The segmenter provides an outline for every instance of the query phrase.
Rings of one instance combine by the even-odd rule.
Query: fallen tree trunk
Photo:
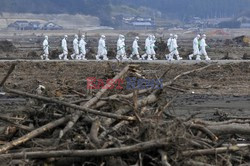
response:
[[[234,134],[250,135],[250,128],[249,124],[244,124],[230,123],[232,124],[216,125],[207,126],[207,128],[215,134],[217,135]]]
[[[101,149],[91,150],[71,150],[51,151],[47,151],[27,152],[20,153],[4,154],[0,155],[0,158],[23,159],[22,158],[28,159],[37,158],[35,159],[41,158],[62,157],[94,157],[113,156],[117,156],[136,152],[140,152],[154,149],[158,148],[162,148],[166,146],[169,141],[168,139],[160,139],[158,140],[154,140],[141,143],[129,146],[122,147],[116,148]]]

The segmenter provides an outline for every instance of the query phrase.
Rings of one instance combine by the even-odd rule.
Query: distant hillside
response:
[[[143,6],[154,9],[159,11],[163,14],[167,15],[171,17],[175,17],[183,20],[184,19],[190,17],[212,18],[217,17],[232,17],[238,15],[242,12],[248,10],[250,10],[250,0],[125,0],[111,0],[112,4],[114,5],[125,4],[131,7],[137,8]]]
[[[74,14],[80,14],[91,15],[99,17],[102,25],[109,25],[111,24],[110,17],[110,5],[109,1],[103,0],[1,0],[0,3],[0,12],[26,13],[45,14],[59,14],[63,13]]]
[[[16,21],[24,21],[22,20],[29,21],[37,21],[42,24],[44,24],[48,22],[52,22],[63,27],[65,29],[83,29],[87,27],[96,27],[100,26],[99,20],[97,17],[91,16],[82,15],[78,14],[74,15],[64,14],[35,14],[27,13],[23,14],[9,13],[2,13],[0,16],[0,28],[5,28],[10,24],[15,22]]]
[[[116,14],[129,13],[133,13],[136,15],[152,15],[152,10],[156,13],[160,13],[160,16],[165,17],[177,18],[181,20],[187,19],[191,17],[211,18],[224,17],[231,17],[239,15],[241,13],[250,9],[250,0],[0,0],[0,12],[29,13],[57,14],[59,13],[80,14],[91,15],[99,17],[102,25],[112,25],[111,15]]]

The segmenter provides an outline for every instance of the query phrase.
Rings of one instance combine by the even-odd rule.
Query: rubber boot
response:
[[[61,55],[60,53],[59,58],[61,61],[64,55],[62,54]]]
[[[189,60],[193,60],[192,59],[194,55],[192,54],[189,55]]]
[[[153,59],[156,60],[157,60],[155,53],[154,55],[153,53]]]
[[[64,56],[64,60],[70,60],[67,58],[67,54],[65,55]]]
[[[72,54],[71,57],[72,60],[76,59],[76,55],[74,54]]]
[[[153,60],[151,57],[151,55],[148,55],[147,61],[148,60]]]
[[[178,55],[176,55],[177,59],[178,60],[182,60],[183,58]]]
[[[45,60],[50,60],[48,57],[48,55],[45,55]]]

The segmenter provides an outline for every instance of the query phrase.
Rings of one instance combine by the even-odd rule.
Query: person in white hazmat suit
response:
[[[199,34],[194,38],[193,43],[193,54],[190,54],[189,56],[189,60],[192,60],[193,56],[196,56],[196,60],[202,60],[200,58],[199,43],[200,35]]]
[[[123,57],[122,55],[123,60],[128,60],[126,52],[125,41],[125,37],[126,36],[122,35],[122,45],[123,45],[122,49]]]
[[[206,47],[208,47],[208,44],[207,46],[205,39],[206,41],[206,36],[204,33],[200,42],[200,54],[205,56],[205,60],[211,60],[208,56],[206,51]]]
[[[172,60],[174,60],[174,55],[175,55],[177,60],[181,60],[183,58],[179,56],[178,47],[177,41],[178,37],[178,35],[174,35],[174,36],[170,49],[171,51],[169,57],[170,55],[169,59]]]
[[[139,38],[140,37],[136,36],[134,42],[133,40],[132,50],[132,54],[130,56],[131,61],[133,57],[136,56],[137,56],[138,60],[141,60],[139,53],[139,50],[140,48],[138,44]]]
[[[155,49],[156,45],[155,47],[156,38],[153,34],[151,42],[151,52],[153,60],[157,60],[156,55]]]
[[[170,36],[168,40],[167,41],[167,46],[170,53],[165,55],[166,59],[166,60],[170,60],[170,56],[169,56],[171,52],[171,46],[173,39],[173,34],[170,34]]]
[[[125,37],[123,35],[119,35],[117,43],[117,52],[116,59],[119,60],[127,60],[125,49]]]
[[[168,40],[167,41],[167,46],[169,51],[170,51],[170,47],[173,39],[173,34],[170,34],[170,36]]]
[[[146,60],[146,56],[147,58],[147,60],[152,60],[151,55],[152,57],[152,52],[150,51],[152,51],[151,47],[152,35],[148,35],[148,36],[145,41],[145,48],[146,52],[143,56],[142,54],[142,59],[145,60]]]
[[[75,35],[75,37],[73,41],[73,49],[74,53],[71,55],[71,59],[73,59],[73,60],[78,58],[79,56],[79,46],[78,35]]]
[[[86,45],[87,43],[85,41],[85,35],[82,35],[80,42],[79,41],[80,54],[78,58],[80,60],[88,60],[85,58],[86,54]]]
[[[45,36],[45,38],[43,42],[43,49],[44,53],[45,54],[41,55],[41,59],[43,60],[46,59],[44,60],[49,60],[48,55],[49,57],[49,49],[48,36]]]
[[[59,55],[59,59],[62,60],[60,59],[68,60],[67,56],[68,56],[67,41],[68,36],[66,34],[62,40],[61,45],[63,52],[63,53]]]
[[[103,60],[108,60],[107,53],[106,44],[105,39],[106,41],[106,37],[103,35],[102,35],[99,41],[98,46],[98,52],[96,56],[97,61],[98,60],[102,60],[100,59],[102,56]]]

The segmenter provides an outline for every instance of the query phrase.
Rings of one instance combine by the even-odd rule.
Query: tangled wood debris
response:
[[[43,105],[42,109],[36,109],[36,114],[40,114],[39,119],[34,118],[34,113],[27,112],[22,118],[12,114],[12,116],[0,115],[0,120],[7,123],[8,127],[3,130],[0,145],[0,159],[4,164],[35,165],[39,165],[43,160],[46,164],[57,165],[107,165],[111,166],[118,165],[126,166],[159,165],[167,166],[176,165],[203,165],[207,166],[216,165],[235,165],[248,164],[250,156],[249,154],[250,144],[242,142],[246,136],[250,136],[249,118],[238,119],[233,117],[220,122],[216,121],[208,121],[196,118],[196,116],[191,114],[189,118],[176,117],[167,110],[175,100],[175,97],[161,105],[158,102],[162,92],[168,88],[184,93],[187,92],[180,88],[176,88],[172,86],[179,78],[205,70],[213,65],[205,65],[205,66],[191,70],[175,76],[172,80],[163,83],[162,89],[150,89],[134,90],[129,93],[123,93],[107,95],[108,88],[102,88],[90,98],[88,95],[80,95],[81,99],[77,101],[66,101],[44,95],[33,94],[10,88],[3,86],[8,77],[15,68],[12,66],[3,80],[1,85],[5,93],[18,95],[38,102]],[[136,65],[128,65],[112,78],[115,80],[123,78],[127,75],[142,76],[139,69]],[[104,85],[109,87],[109,84]]]

